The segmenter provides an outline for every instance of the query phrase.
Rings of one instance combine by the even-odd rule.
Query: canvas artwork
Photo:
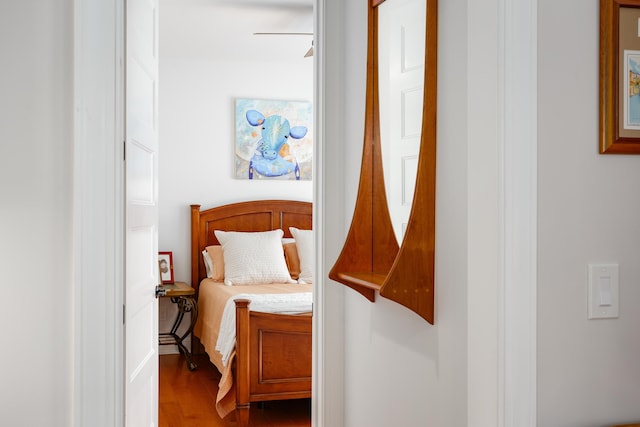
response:
[[[312,180],[313,133],[312,128],[312,106],[310,102],[271,100],[237,99],[235,103],[235,177],[241,179],[265,179]]]
[[[624,102],[624,129],[629,129],[640,130],[640,51],[634,50],[624,50],[625,73]]]

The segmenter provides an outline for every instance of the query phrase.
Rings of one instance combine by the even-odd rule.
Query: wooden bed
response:
[[[250,402],[280,400],[311,397],[312,315],[291,315],[250,312],[248,300],[236,300],[236,354],[232,369],[235,392],[235,409],[237,425],[241,427],[248,426]],[[200,205],[191,205],[191,283],[197,295],[201,281],[206,278],[206,270],[201,253],[207,246],[219,244],[213,230],[252,232],[282,229],[287,237],[291,237],[289,227],[312,229],[312,204],[307,202],[280,200],[266,200],[236,203],[200,211]],[[198,352],[199,340],[194,336],[194,351]]]

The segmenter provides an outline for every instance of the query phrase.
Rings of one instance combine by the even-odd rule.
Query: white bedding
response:
[[[304,292],[300,293],[279,294],[239,294],[232,297],[227,301],[223,312],[218,337],[215,348],[222,356],[222,362],[226,366],[235,347],[236,339],[236,314],[234,301],[237,299],[251,299],[250,310],[256,312],[287,314],[298,314],[312,312],[312,292]]]

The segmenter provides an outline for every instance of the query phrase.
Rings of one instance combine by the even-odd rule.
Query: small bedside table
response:
[[[190,371],[197,369],[197,365],[191,360],[191,353],[183,343],[184,339],[188,337],[192,332],[198,315],[198,309],[195,297],[195,291],[189,284],[182,282],[176,282],[172,284],[165,284],[158,286],[158,297],[170,297],[172,303],[177,304],[178,312],[170,332],[159,333],[159,345],[177,345],[180,352],[186,356],[187,362],[187,366]],[[191,313],[191,320],[188,328],[182,336],[178,336],[178,330],[186,313]]]

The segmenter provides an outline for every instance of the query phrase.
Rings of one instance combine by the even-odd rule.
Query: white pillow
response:
[[[211,258],[205,248],[202,252],[203,259],[206,271],[206,274],[207,278],[212,278],[213,264]]]
[[[313,283],[314,267],[314,238],[312,230],[301,230],[294,227],[288,227],[296,242],[297,249],[300,262],[300,273],[298,281],[300,283]]]
[[[268,283],[296,283],[291,278],[286,263],[281,239],[284,234],[282,230],[275,230],[264,232],[228,232],[216,230],[214,232],[223,249],[225,278],[223,282],[227,285],[263,284]]]

